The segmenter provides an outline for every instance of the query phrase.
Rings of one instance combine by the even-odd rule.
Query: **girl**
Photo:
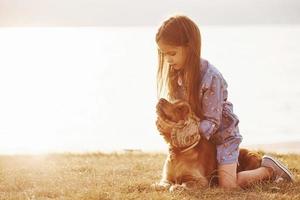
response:
[[[290,171],[281,163],[277,160],[269,156],[263,156],[261,167],[254,170],[244,171],[236,174],[237,165],[238,161],[239,145],[242,141],[242,137],[239,132],[238,125],[239,120],[233,112],[233,106],[227,99],[227,84],[219,71],[207,61],[201,58],[201,41],[200,32],[197,26],[192,20],[185,16],[174,16],[164,21],[160,27],[156,35],[156,42],[158,46],[159,66],[157,74],[157,78],[158,94],[161,96],[164,91],[167,91],[169,100],[182,99],[188,101],[196,115],[202,120],[199,124],[199,131],[201,135],[215,144],[217,149],[218,172],[219,178],[219,185],[224,188],[229,188],[244,187],[254,182],[266,179],[270,179],[274,180],[279,177],[288,181],[293,181],[294,179]],[[164,129],[163,125],[157,120],[157,128]]]

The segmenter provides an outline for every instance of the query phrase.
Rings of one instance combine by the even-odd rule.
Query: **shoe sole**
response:
[[[278,161],[273,158],[269,156],[267,156],[266,155],[261,158],[263,159],[265,158],[271,160],[273,162],[281,169],[287,174],[292,182],[295,182],[295,179],[293,175],[289,170],[290,169],[288,169],[279,161]]]

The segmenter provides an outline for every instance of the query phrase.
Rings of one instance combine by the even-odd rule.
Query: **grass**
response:
[[[277,154],[271,154],[288,164],[289,167],[296,176],[296,183],[292,184],[286,183],[270,183],[258,184],[245,190],[225,191],[219,188],[202,189],[194,192],[188,192],[174,193],[153,191],[149,186],[160,179],[163,164],[166,154],[134,153],[119,153],[106,154],[100,153],[78,154],[62,154],[40,155],[31,156],[27,155],[13,156],[0,156],[0,199],[6,200],[27,199],[68,199],[73,200],[80,199],[85,200],[104,199],[157,199],[161,200],[166,199],[221,199],[269,199],[300,199],[300,184],[299,180],[300,174],[300,155],[296,154],[289,154],[285,155]]]

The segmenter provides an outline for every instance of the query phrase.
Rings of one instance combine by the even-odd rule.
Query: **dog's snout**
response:
[[[164,103],[168,102],[167,101],[166,99],[162,98],[159,100],[159,102]]]
[[[168,107],[170,103],[165,99],[163,98],[161,98],[157,104],[156,109],[159,110],[164,109]]]

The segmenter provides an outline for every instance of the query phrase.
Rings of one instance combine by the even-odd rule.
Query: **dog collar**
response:
[[[180,153],[183,153],[193,148],[198,144],[200,140],[198,141],[197,141],[193,144],[185,149],[181,150]]]

